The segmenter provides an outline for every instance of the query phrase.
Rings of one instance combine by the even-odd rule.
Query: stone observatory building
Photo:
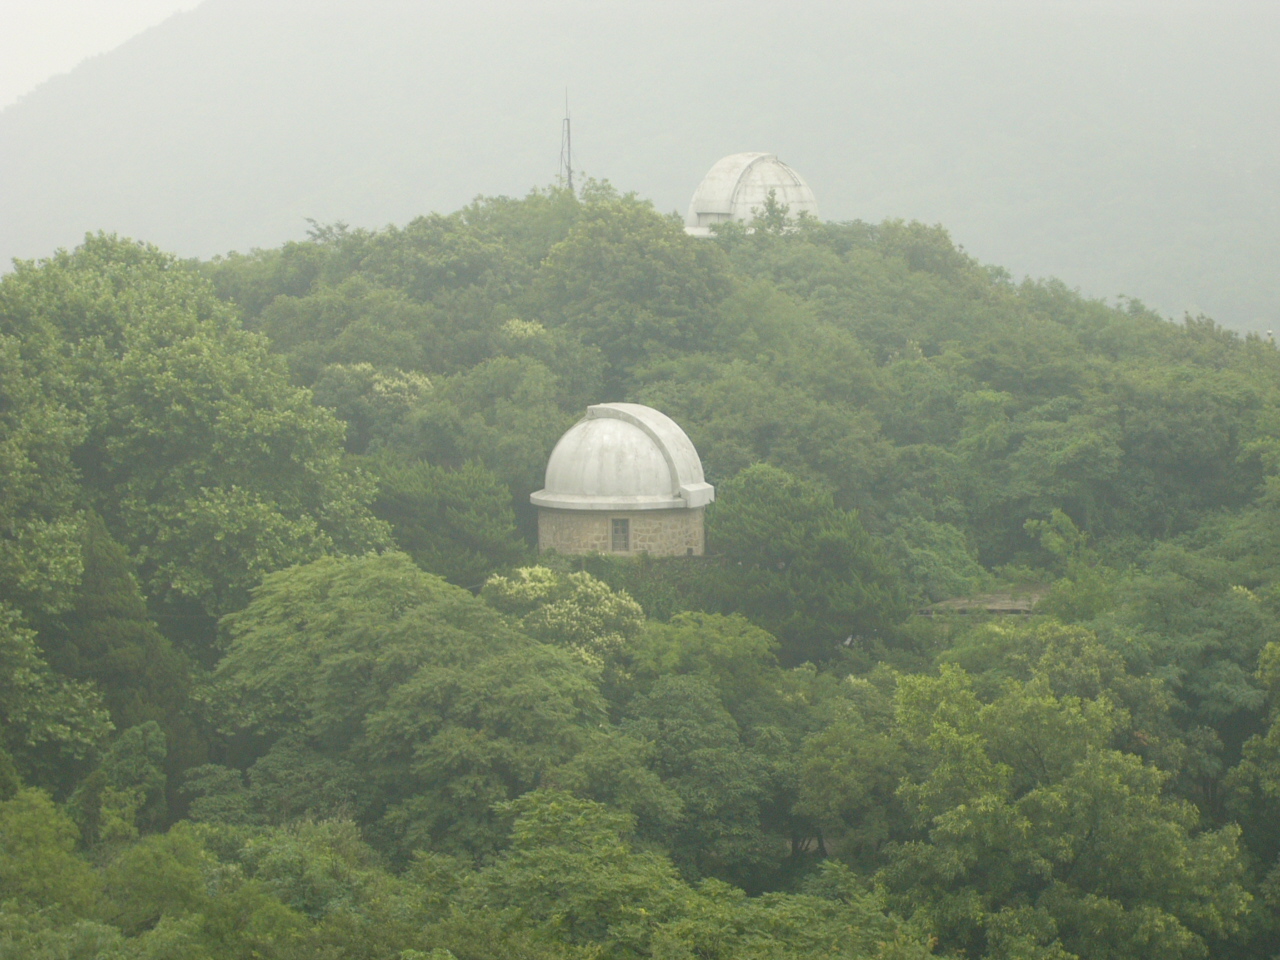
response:
[[[545,488],[532,494],[530,500],[538,508],[539,548],[567,554],[603,553],[662,556],[701,556],[704,552],[704,507],[714,499],[714,487],[706,482],[698,453],[684,431],[668,416],[648,406],[629,403],[607,403],[589,406],[585,417],[562,436],[551,453],[545,472]]]
[[[806,213],[816,218],[819,214],[813,191],[799,174],[771,153],[741,153],[725,157],[713,165],[694,193],[686,220],[686,233],[695,236],[710,236],[713,224],[731,221],[750,222],[765,205],[770,191],[774,191],[776,202],[788,206],[791,218]]]

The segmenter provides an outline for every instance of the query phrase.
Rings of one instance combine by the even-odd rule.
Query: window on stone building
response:
[[[613,519],[611,530],[611,549],[615,552],[624,552],[629,551],[629,519]]]

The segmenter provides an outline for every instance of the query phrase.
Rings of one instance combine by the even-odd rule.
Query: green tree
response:
[[[845,639],[877,634],[890,628],[906,611],[902,583],[855,513],[839,509],[824,489],[766,464],[757,464],[722,484],[708,522],[708,545],[723,561],[716,593],[722,609],[746,614],[781,640],[783,662],[822,661],[830,658]]]
[[[510,577],[495,575],[486,580],[481,597],[496,609],[516,619],[523,631],[534,638],[570,649],[586,662],[599,666],[615,666],[624,658],[645,624],[643,609],[624,591],[614,591],[608,585],[583,571],[561,574],[543,566],[518,568]]]
[[[768,234],[780,235],[795,227],[795,220],[789,216],[791,206],[778,200],[775,190],[771,188],[762,207],[753,209],[753,216],[750,227],[754,230]]]
[[[59,385],[66,386],[63,372],[42,347],[42,338],[23,329],[10,314],[15,310],[10,286],[0,283],[0,601],[18,605],[30,614],[52,613],[66,608],[82,573],[78,546],[80,517],[76,509],[76,472],[71,455],[85,435],[84,418],[59,401]]]
[[[431,382],[425,375],[390,365],[378,367],[366,362],[358,363],[332,363],[322,369],[312,385],[315,402],[332,410],[346,425],[345,447],[350,453],[365,454],[372,444],[386,442],[394,435],[400,423],[433,389]]]
[[[769,756],[744,744],[738,724],[723,706],[713,684],[701,676],[663,676],[628,706],[623,730],[654,745],[654,769],[681,800],[684,811],[672,830],[661,838],[677,864],[690,877],[716,876],[755,887],[764,872],[776,869],[782,860],[780,837],[769,837],[763,823],[763,805],[769,797]]]
[[[120,956],[124,939],[118,929],[102,923],[83,919],[69,920],[64,916],[55,916],[50,913],[24,910],[12,902],[0,907],[0,957],[16,960],[93,960],[105,956]]]
[[[1237,827],[1201,832],[1195,808],[1163,795],[1167,774],[1107,745],[1117,721],[1116,707],[1106,698],[1055,697],[1046,680],[1010,681],[994,700],[984,704],[963,671],[945,666],[939,677],[904,677],[899,684],[896,719],[907,746],[923,763],[898,789],[919,836],[895,848],[881,876],[894,893],[891,902],[925,920],[947,946],[1008,956],[1031,950],[1065,950],[1067,955],[1131,957],[1197,956],[1239,934],[1251,897],[1244,891]]]
[[[154,598],[194,602],[216,614],[238,605],[262,573],[329,552],[361,551],[386,542],[386,529],[366,512],[372,484],[342,462],[342,426],[289,382],[282,363],[269,355],[265,339],[240,329],[232,312],[192,268],[151,247],[98,234],[76,250],[36,264],[23,263],[0,283],[6,325],[22,336],[49,340],[64,370],[79,382],[66,390],[66,403],[83,417],[89,431],[74,452],[89,497],[115,535],[138,560],[143,581]]]
[[[163,728],[169,756],[167,767],[170,777],[205,758],[206,738],[191,717],[192,707],[189,697],[191,664],[169,639],[162,635],[148,614],[145,600],[124,549],[111,537],[98,513],[89,511],[83,524],[81,547],[83,573],[73,606],[63,613],[40,622],[40,642],[52,667],[65,677],[92,683],[99,691],[117,729],[123,730],[153,721]]]
[[[525,533],[531,532],[535,515],[526,497],[543,482],[546,459],[559,436],[581,415],[581,408],[569,412],[561,407],[562,380],[542,362],[528,355],[492,357],[459,374],[435,379],[435,389],[409,416],[394,438],[394,445],[405,458],[426,461],[438,467],[460,470],[470,461],[478,461],[506,485]]]
[[[875,419],[865,408],[867,395],[874,390],[874,375],[861,376],[868,362],[855,343],[817,331],[797,345],[790,356],[775,360],[767,356],[727,359],[700,354],[675,359],[653,367],[653,379],[638,391],[639,399],[667,412],[688,429],[712,478],[729,478],[761,462],[837,491],[842,507],[867,502],[887,451]],[[807,325],[802,312],[795,309],[777,319],[799,340]]]
[[[525,558],[529,548],[518,532],[509,489],[479,462],[469,461],[454,471],[424,462],[399,463],[387,457],[374,463],[379,492],[372,506],[374,514],[388,523],[399,546],[426,570],[466,588],[478,588],[495,568],[507,567]]]
[[[1176,721],[1177,704],[1167,683],[1145,671],[1142,646],[1125,636],[1104,638],[1095,631],[1038,616],[1027,622],[989,622],[960,633],[950,648],[938,655],[939,662],[959,665],[968,674],[980,696],[994,699],[1009,680],[1045,682],[1055,697],[1076,697],[1093,701],[1104,698],[1118,708],[1111,743],[1113,747],[1145,757],[1167,773],[1176,773],[1194,760],[1187,755],[1196,730],[1184,731]],[[1126,662],[1125,653],[1135,657],[1137,664]]]
[[[551,250],[540,270],[531,294],[540,318],[550,325],[566,324],[604,352],[610,366],[610,384],[614,390],[627,382],[632,368],[657,356],[668,356],[697,347],[705,316],[732,290],[732,283],[725,259],[718,248],[686,237],[677,218],[659,216],[648,203],[602,191],[593,191],[565,239]]]
[[[1238,522],[1251,522],[1243,518],[1228,525],[1209,522],[1195,538],[1157,543],[1142,557],[1143,567],[1125,584],[1124,601],[1113,617],[1122,629],[1148,648],[1147,660],[1164,675],[1192,722],[1214,729],[1231,752],[1256,729],[1266,709],[1266,691],[1255,672],[1260,652],[1280,635],[1280,623],[1272,606],[1264,601],[1267,578],[1254,579],[1252,557],[1242,563],[1223,555],[1219,537]],[[1263,590],[1262,596],[1250,589],[1249,582]]]
[[[887,913],[882,899],[842,865],[828,862],[795,893],[772,893],[754,897],[714,880],[699,885],[697,898],[685,915],[663,925],[654,936],[654,956],[699,957],[727,960],[787,960],[818,956],[846,958],[891,958],[920,960],[933,954],[928,939]]]
[[[605,708],[593,675],[571,654],[529,640],[465,663],[453,659],[424,667],[392,693],[385,708],[368,717],[368,751],[379,764],[393,804],[385,821],[406,848],[430,847],[478,853],[491,849],[503,836],[495,805],[531,790],[582,751],[605,720]]]
[[[328,558],[268,576],[246,609],[224,619],[231,644],[216,673],[218,706],[230,727],[275,743],[287,734],[330,761],[352,765],[373,793],[372,810],[385,813],[381,830],[411,848],[430,845],[473,851],[489,849],[502,835],[492,805],[525,792],[580,751],[605,714],[593,671],[570,654],[524,637],[479,599],[419,569],[402,553],[344,559]]]
[[[1055,509],[1048,520],[1029,519],[1024,526],[1030,535],[1038,537],[1043,548],[1055,557],[1066,576],[1055,583],[1049,596],[1042,601],[1042,611],[1068,621],[1091,621],[1115,605],[1116,572],[1104,565],[1094,549],[1090,546],[1088,536],[1077,528],[1070,518],[1060,510]]]
[[[993,578],[978,562],[975,550],[962,530],[953,524],[927,520],[921,517],[909,517],[898,523],[888,544],[890,555],[901,563],[904,578],[911,588],[932,601],[973,594],[993,584]]]
[[[74,851],[80,834],[75,825],[43,791],[27,787],[8,799],[0,802],[0,901],[19,901],[30,906],[67,910],[74,915],[85,916],[96,904],[100,891],[99,879],[88,864]]]
[[[430,305],[414,302],[402,290],[385,288],[357,274],[335,284],[320,285],[303,296],[278,295],[263,310],[252,326],[269,337],[274,351],[284,355],[296,376],[308,386],[315,386],[332,367],[368,367],[428,372],[440,369],[440,354],[446,349],[438,311]]]
[[[165,762],[167,754],[164,733],[154,720],[123,731],[112,743],[95,770],[81,782],[69,800],[69,805],[79,822],[83,836],[89,842],[116,842],[137,839],[140,830],[153,831],[164,823],[167,815]]]
[[[710,880],[693,887],[682,881],[664,856],[640,848],[633,839],[630,818],[604,807],[555,790],[538,790],[506,806],[515,817],[510,845],[492,863],[462,883],[458,900],[464,912],[497,912],[504,926],[534,930],[544,941],[592,950],[592,955],[613,958],[651,957],[725,960],[790,960],[818,956],[918,960],[931,954],[924,938],[887,914],[883,901],[843,868],[829,864],[799,893],[750,897],[722,882]]]
[[[667,624],[650,620],[622,663],[625,680],[610,691],[631,721],[632,734],[647,737],[655,749],[654,767],[681,796],[686,815],[679,825],[657,831],[682,867],[727,879],[751,891],[784,887],[811,867],[817,834],[812,818],[795,813],[801,774],[798,759],[802,741],[819,721],[813,704],[825,695],[823,680],[810,668],[784,670],[777,661],[778,641],[744,617],[688,612],[674,615]],[[708,717],[705,733],[713,738],[700,762],[710,766],[722,761],[755,780],[741,803],[731,798],[743,785],[709,773],[700,794],[690,800],[690,783],[700,775],[674,773],[696,759],[670,740],[688,733],[676,720],[690,711],[704,711]],[[733,858],[719,859],[712,846],[691,854],[697,843],[689,838],[698,830],[727,831],[731,828],[713,823],[721,815],[738,823],[747,839]],[[763,858],[751,843],[771,850]],[[679,691],[685,689],[687,702],[681,703]],[[744,862],[755,857],[755,866],[749,869]]]
[[[598,804],[555,791],[534,791],[503,807],[515,817],[510,845],[489,868],[481,872],[463,902],[476,907],[499,903],[506,922],[535,928],[548,937],[572,944],[598,944],[616,957],[644,955],[655,925],[677,914],[689,892],[669,862],[655,852],[635,850],[625,837],[630,831],[630,818]]]
[[[505,289],[525,271],[517,259],[510,256],[501,235],[471,229],[463,216],[432,214],[415,218],[403,228],[390,227],[370,237],[366,254],[360,265],[361,272],[385,285],[402,289],[417,301],[442,300],[448,293],[474,288],[484,290]]]
[[[111,732],[112,724],[97,692],[91,685],[62,677],[52,671],[41,656],[34,632],[25,627],[17,612],[0,603],[0,775],[12,781],[18,771],[26,780],[39,784],[56,784],[65,780],[71,763],[89,757]]]
[[[1280,835],[1275,814],[1280,798],[1280,705],[1276,696],[1280,689],[1280,644],[1272,640],[1260,654],[1257,676],[1268,692],[1268,715],[1262,730],[1244,742],[1239,763],[1229,771],[1223,781],[1227,796],[1227,808],[1241,826],[1250,851],[1271,871],[1270,878],[1276,877],[1273,866],[1280,858]],[[1269,932],[1271,942],[1275,942],[1280,932],[1273,927]],[[1273,878],[1268,885],[1275,887]]]
[[[893,689],[897,676],[882,668],[869,677],[849,678],[837,693],[818,708],[824,722],[803,741],[796,811],[817,823],[824,852],[864,870],[871,870],[880,862],[886,843],[904,838],[905,813],[896,791],[910,768],[910,752],[893,723]]]

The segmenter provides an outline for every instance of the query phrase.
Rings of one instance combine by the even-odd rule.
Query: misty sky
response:
[[[13,102],[52,76],[69,71],[86,58],[109,51],[131,37],[177,12],[194,8],[201,0],[0,0],[0,109]]]

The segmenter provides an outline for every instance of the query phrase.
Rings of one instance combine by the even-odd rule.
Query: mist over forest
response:
[[[1089,958],[1267,960],[1280,948],[1280,350],[1267,338],[1083,298],[1058,281],[1022,282],[965,254],[938,226],[792,221],[778,205],[699,240],[646,201],[597,183],[485,200],[379,231],[316,225],[305,240],[199,262],[105,233],[0,278],[0,954],[32,960],[432,960]],[[602,397],[649,405],[683,426],[717,495],[705,509],[706,556],[546,550],[532,503],[559,437]]]
[[[1239,318],[1271,316],[1275,205],[1269,12],[1115,5],[824,10],[746,4],[433,8],[208,2],[24,97],[0,115],[4,243],[21,256],[0,279],[0,960],[1272,960],[1280,954],[1280,347]],[[822,217],[777,202],[690,236],[680,214],[690,188],[720,155],[760,145],[784,157],[814,185]],[[528,187],[554,175],[563,83],[575,91],[577,182]],[[798,187],[784,165],[731,158],[735,174]],[[1218,315],[1168,318],[1194,299]]]
[[[374,228],[460,207],[478,194],[520,194],[555,177],[563,102],[568,87],[579,170],[682,214],[701,176],[719,156],[749,149],[775,152],[810,180],[826,220],[878,222],[891,216],[943,224],[974,256],[1022,275],[1057,277],[1091,297],[1135,296],[1169,317],[1203,312],[1232,328],[1265,330],[1280,323],[1277,111],[1280,16],[1271,4],[1040,3],[768,4],[761,2],[601,4],[541,0],[515,5],[211,0],[46,83],[0,114],[0,259],[40,257],[98,228],[146,238],[183,255],[204,257],[303,237],[307,218]]]

